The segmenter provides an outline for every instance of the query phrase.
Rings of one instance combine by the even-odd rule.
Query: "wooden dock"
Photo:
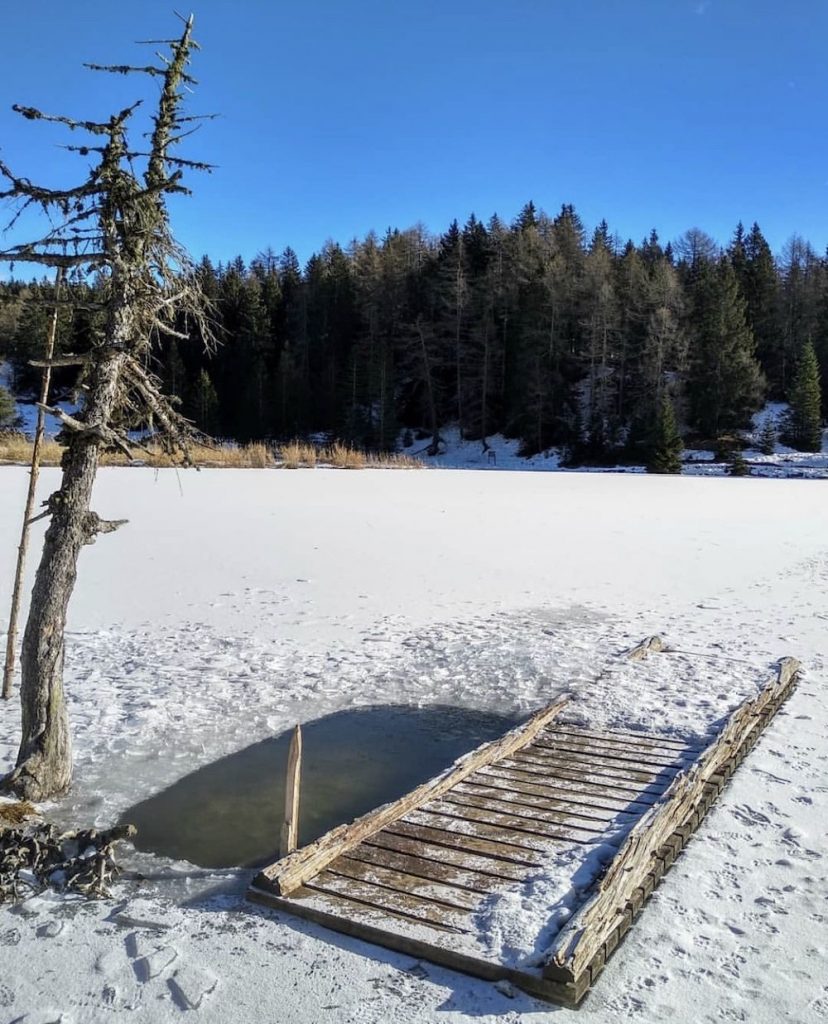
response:
[[[737,707],[716,739],[703,750],[666,737],[583,728],[556,721],[568,702],[563,697],[499,739],[459,759],[450,769],[394,802],[336,829],[260,872],[250,889],[249,898],[368,941],[490,980],[508,980],[540,998],[577,1006],[737,765],[796,683],[799,664],[787,658],[758,697]],[[536,968],[502,963],[489,952],[478,933],[477,918],[506,887],[516,888],[547,870],[563,850],[579,847],[586,856],[599,843],[609,862],[575,916]]]

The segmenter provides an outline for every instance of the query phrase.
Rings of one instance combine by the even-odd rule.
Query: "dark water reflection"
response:
[[[396,798],[450,765],[455,759],[481,743],[496,738],[516,723],[517,719],[455,707],[374,706],[338,712],[304,725],[300,829],[300,846],[311,841],[329,829]],[[291,732],[264,740],[193,772],[169,788],[127,810],[122,819],[138,826],[137,848],[210,868],[262,865],[274,859],[284,803],[284,775]]]

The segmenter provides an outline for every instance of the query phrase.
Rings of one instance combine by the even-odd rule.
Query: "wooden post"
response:
[[[45,430],[45,413],[43,407],[47,404],[57,329],[59,308],[58,301],[63,268],[58,267],[55,280],[55,302],[45,348],[45,363],[42,376],[40,396],[32,453],[29,485],[24,513],[19,546],[6,645],[2,693],[4,700],[11,697],[16,655],[16,643],[24,573],[29,537],[29,528],[33,510],[40,465],[40,453]]]
[[[298,842],[298,828],[300,797],[300,784],[302,753],[302,741],[301,726],[297,723],[292,737],[288,757],[286,776],[284,819],[281,831],[280,844],[280,857],[284,857],[296,850]]]

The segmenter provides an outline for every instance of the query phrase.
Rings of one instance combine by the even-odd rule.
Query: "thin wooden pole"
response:
[[[57,331],[59,307],[58,300],[63,274],[63,268],[57,268],[55,282],[55,302],[45,348],[45,364],[42,377],[36,427],[33,445],[29,485],[20,538],[6,645],[2,693],[3,699],[9,699],[11,695],[16,656],[16,644],[24,573],[29,537],[29,529],[33,511],[40,466],[40,456],[45,429],[45,414],[42,406],[47,405],[51,378],[51,363],[53,358]]]
[[[301,726],[296,724],[290,745],[287,765],[286,780],[284,818],[280,840],[280,857],[284,857],[296,850],[298,842],[298,828],[300,797],[300,785],[302,754],[302,739]]]

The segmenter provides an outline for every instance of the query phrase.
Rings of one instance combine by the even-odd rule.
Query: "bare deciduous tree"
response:
[[[72,776],[71,741],[63,687],[64,636],[67,608],[76,581],[78,557],[83,546],[123,525],[124,520],[104,520],[89,508],[100,451],[117,448],[130,454],[135,446],[126,429],[137,419],[152,420],[164,445],[187,464],[191,427],[161,390],[148,365],[153,341],[162,333],[182,337],[181,318],[197,317],[204,337],[210,337],[208,312],[190,262],[170,233],[166,198],[189,191],[181,181],[186,169],[209,169],[208,165],[174,156],[171,151],[191,131],[197,118],[182,114],[183,91],[193,81],[187,71],[194,46],[190,16],[179,39],[163,41],[170,53],[158,55],[161,64],[138,67],[88,65],[94,70],[123,74],[142,73],[159,80],[161,89],[145,151],[130,149],[126,128],[139,102],[101,123],[49,115],[30,107],[13,108],[28,120],[46,120],[92,136],[87,144],[68,147],[93,162],[85,182],[66,190],[43,187],[15,174],[0,160],[0,171],[9,186],[0,196],[18,203],[18,214],[28,207],[40,207],[60,222],[45,237],[0,252],[0,260],[44,265],[99,276],[103,279],[102,329],[87,357],[78,358],[83,398],[80,412],[73,416],[52,407],[46,410],[61,419],[64,449],[61,486],[48,499],[42,516],[50,518],[32,595],[21,651],[22,738],[15,769],[0,782],[0,787],[36,801],[65,792]]]

